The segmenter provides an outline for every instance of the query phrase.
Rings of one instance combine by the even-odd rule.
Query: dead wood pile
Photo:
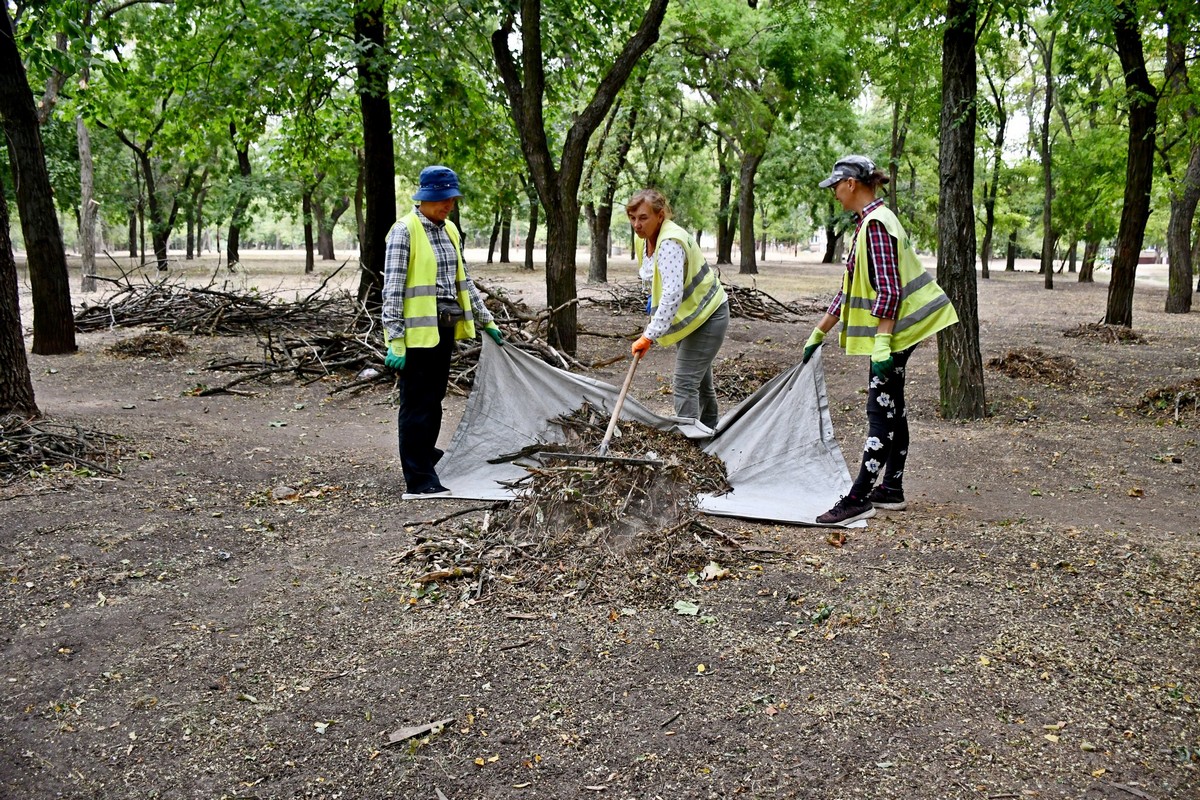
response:
[[[731,318],[751,319],[775,322],[794,322],[799,317],[812,312],[813,308],[801,303],[786,303],[755,287],[744,287],[722,282],[729,300]],[[644,313],[646,304],[647,292],[639,282],[612,284],[604,288],[603,295],[586,298],[583,302],[608,308],[619,312]],[[823,306],[816,311],[824,311]]]
[[[729,491],[721,460],[703,454],[683,436],[625,421],[610,460],[594,460],[585,454],[596,452],[608,419],[586,406],[556,420],[568,439],[566,444],[536,447],[542,453],[534,458],[528,449],[500,457],[521,464],[528,473],[511,485],[519,491],[518,499],[506,506],[494,506],[479,523],[458,523],[448,530],[432,523],[417,530],[417,545],[393,557],[423,593],[433,590],[445,592],[459,579],[464,599],[477,598],[485,591],[557,595],[578,598],[594,594],[609,600],[657,602],[666,596],[682,577],[717,559],[725,561],[747,551],[742,542],[703,521],[696,505],[697,493]]]
[[[181,338],[172,334],[160,332],[150,332],[123,339],[115,343],[108,348],[108,352],[115,356],[123,358],[140,357],[170,359],[188,352],[189,348],[185,341]]]
[[[288,301],[279,294],[254,290],[239,292],[224,288],[185,286],[175,278],[137,283],[125,278],[114,281],[116,289],[99,304],[83,308],[76,316],[76,328],[83,331],[139,326],[158,329],[128,345],[138,355],[151,355],[152,342],[163,342],[170,332],[196,335],[255,335],[258,339],[258,355],[210,361],[205,368],[211,372],[238,373],[238,377],[218,385],[196,384],[189,393],[195,396],[254,394],[244,385],[334,380],[329,393],[360,390],[373,385],[394,383],[396,374],[384,368],[385,347],[381,328],[361,304],[345,292],[323,293],[335,271],[307,296]],[[547,343],[542,335],[550,312],[532,312],[522,303],[511,301],[503,292],[477,283],[509,346],[529,351],[548,363],[566,369],[584,369],[584,365]],[[471,387],[481,348],[476,342],[458,344],[451,366],[451,387],[461,393]]]
[[[119,440],[108,434],[43,418],[30,419],[15,415],[0,417],[0,485],[8,485],[21,479],[64,469],[76,475],[87,477],[120,475],[119,460],[125,452]]]
[[[125,278],[116,280],[113,292],[96,305],[86,306],[75,314],[75,328],[82,332],[129,327],[147,327],[170,332],[212,336],[257,334],[286,327],[308,330],[347,328],[363,314],[347,293],[321,294],[329,278],[308,296],[293,302],[285,301],[275,293],[250,290],[243,292],[215,288],[215,283],[202,287],[189,287],[174,279],[137,282]]]
[[[1064,337],[1094,339],[1105,343],[1146,344],[1146,338],[1141,334],[1125,326],[1099,323],[1086,323],[1063,331]]]
[[[1190,417],[1194,421],[1200,413],[1200,379],[1194,379],[1177,385],[1153,388],[1145,392],[1139,403],[1139,408],[1153,415],[1173,416],[1174,421],[1179,422],[1183,413],[1190,409]]]
[[[1023,348],[1009,352],[1002,357],[993,358],[987,362],[987,366],[1013,378],[1032,380],[1052,385],[1065,385],[1077,382],[1080,377],[1073,360],[1065,356],[1050,355],[1037,348]]]

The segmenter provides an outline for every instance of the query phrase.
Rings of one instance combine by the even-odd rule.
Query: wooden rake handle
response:
[[[607,428],[598,450],[598,455],[606,455],[610,441],[613,435],[626,397],[630,388],[641,354],[635,354],[617,399]]]

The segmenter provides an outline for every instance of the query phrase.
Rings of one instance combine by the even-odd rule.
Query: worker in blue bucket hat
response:
[[[442,403],[447,392],[451,360],[458,340],[474,340],[477,323],[498,344],[502,343],[501,333],[468,275],[463,255],[461,232],[449,218],[461,194],[457,173],[448,167],[437,165],[422,169],[413,210],[398,221],[388,233],[385,253],[382,318],[387,353],[385,365],[401,373],[401,388],[398,421],[399,450],[406,487],[405,498],[448,496],[451,492],[440,483],[435,466],[442,453],[436,446],[442,419]]]

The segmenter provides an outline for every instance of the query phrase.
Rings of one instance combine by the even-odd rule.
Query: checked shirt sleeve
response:
[[[898,316],[902,289],[899,273],[897,243],[883,224],[872,219],[867,226],[868,262],[873,285],[876,291],[876,298],[872,311],[872,317],[894,319]]]
[[[387,238],[385,252],[384,275],[382,294],[382,322],[388,339],[403,339],[405,331],[405,322],[403,304],[409,257],[409,234],[407,226],[402,222],[397,222],[392,228]]]

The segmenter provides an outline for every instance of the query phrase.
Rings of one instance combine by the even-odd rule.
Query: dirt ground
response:
[[[426,521],[479,506],[446,526],[481,519],[488,505],[463,501],[403,502],[391,392],[329,394],[334,382],[256,388],[257,396],[187,396],[214,355],[254,355],[253,338],[188,338],[189,352],[173,359],[117,358],[105,348],[139,330],[83,334],[75,356],[30,358],[37,400],[45,415],[123,436],[131,453],[120,480],[55,470],[0,489],[0,680],[0,796],[16,798],[898,798],[1143,798],[1200,798],[1200,521],[1196,395],[1169,391],[1165,409],[1139,407],[1143,394],[1200,378],[1200,314],[1166,315],[1161,268],[1142,268],[1133,314],[1141,344],[1063,335],[1104,318],[1107,272],[1089,286],[1060,274],[1052,292],[1025,265],[978,283],[983,361],[1024,353],[1025,373],[986,369],[987,420],[951,423],[938,416],[936,346],[922,345],[909,364],[909,510],[882,513],[834,548],[825,530],[712,518],[709,523],[760,548],[742,553],[707,544],[707,557],[730,571],[721,581],[687,580],[703,563],[680,563],[661,578],[669,600],[648,602],[622,592],[522,591],[520,585],[465,603],[462,581],[417,593],[398,554],[411,547]],[[739,359],[789,366],[839,281],[841,267],[774,258],[761,266],[758,287],[814,310],[795,324],[733,320],[717,372],[737,373]],[[835,431],[854,473],[864,432],[865,362],[826,346],[824,362]],[[330,271],[298,279],[299,261],[261,256],[231,280],[240,288],[312,288]],[[655,348],[635,379],[635,397],[667,412],[671,353]],[[543,302],[542,276],[503,266],[476,266],[475,276],[537,306]],[[643,318],[585,305],[580,318],[592,330],[634,334]],[[583,335],[581,360],[616,357],[628,341]],[[451,397],[442,434],[447,443],[465,401]],[[391,731],[430,723],[434,729],[390,745]],[[195,284],[208,281],[210,264],[175,268]],[[619,363],[593,374],[618,384],[625,368]],[[617,257],[611,277],[632,280],[633,267]],[[680,599],[699,606],[699,614],[679,614]]]

